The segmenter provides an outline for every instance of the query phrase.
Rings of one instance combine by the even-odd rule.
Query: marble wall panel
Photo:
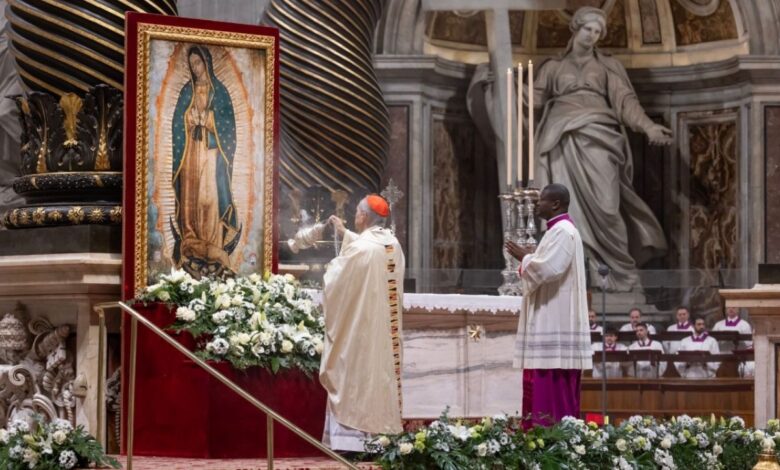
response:
[[[780,106],[766,106],[765,111],[765,202],[765,263],[780,263]]]
[[[538,15],[537,38],[537,48],[560,48],[566,46],[571,36],[568,18],[577,7],[584,6],[604,6],[611,2],[599,1],[579,1],[572,7],[571,11],[562,12],[555,10],[541,10]],[[598,43],[603,47],[622,48],[627,47],[627,28],[626,23],[625,0],[615,0],[608,12],[608,29],[606,37]]]
[[[498,181],[495,157],[488,151],[472,122],[460,115],[434,114],[432,132],[434,217],[433,232],[433,267],[441,269],[485,269],[501,267],[501,228],[498,199]]]
[[[670,0],[675,30],[676,44],[679,46],[696,44],[738,38],[736,20],[728,0],[720,0],[720,4],[713,14],[706,16],[699,16],[688,10],[677,0]]]
[[[642,38],[643,44],[661,44],[662,42],[661,31],[657,5],[655,0],[638,0],[642,30]]]
[[[737,172],[738,142],[736,121],[693,124],[689,125],[690,177],[689,195],[690,203],[690,263],[693,268],[716,269],[721,267],[736,268],[738,261],[737,235],[738,231],[738,177]]]
[[[409,189],[408,185],[409,177],[409,105],[389,105],[388,109],[390,120],[390,141],[387,161],[380,186],[382,189],[386,188],[392,178],[394,184],[405,195],[393,207],[393,218],[396,228],[396,235],[403,248],[405,253],[408,253],[408,202]]]
[[[448,11],[440,11],[438,12],[431,12],[427,18],[427,35],[433,40],[438,40],[471,44],[481,46],[487,46],[487,37],[486,30],[485,15],[483,11],[477,11],[472,14],[465,14]]]

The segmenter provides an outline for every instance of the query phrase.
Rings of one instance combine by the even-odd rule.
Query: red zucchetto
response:
[[[373,212],[382,217],[388,217],[390,212],[389,204],[387,202],[384,198],[380,196],[375,194],[371,194],[366,197],[367,204]]]

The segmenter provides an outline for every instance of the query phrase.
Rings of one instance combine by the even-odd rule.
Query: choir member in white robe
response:
[[[602,326],[598,325],[597,320],[597,315],[595,310],[591,309],[588,312],[588,317],[590,330],[590,333],[602,333]]]
[[[664,354],[664,349],[662,343],[654,340],[649,337],[647,324],[640,322],[636,327],[637,340],[628,347],[629,351],[654,350]],[[628,375],[638,378],[658,378],[663,376],[666,370],[666,362],[662,361],[657,365],[653,364],[649,361],[636,361],[635,366],[630,367]]]
[[[608,328],[604,336],[604,342],[593,342],[592,347],[595,357],[598,361],[602,350],[609,352],[623,352],[627,351],[627,346],[617,342],[618,335],[616,331]],[[623,377],[623,370],[627,364],[619,362],[608,362],[603,364],[594,364],[593,373],[593,378],[602,378],[604,369],[606,371],[606,378],[619,378]]]
[[[364,450],[364,442],[372,433],[402,433],[401,366],[401,318],[403,279],[405,262],[401,246],[391,230],[383,228],[390,207],[384,199],[376,195],[369,195],[359,203],[355,217],[356,233],[345,229],[342,221],[334,216],[329,220],[336,231],[342,235],[343,242],[339,256],[332,260],[324,276],[323,305],[325,324],[325,344],[320,367],[320,381],[328,394],[327,411],[323,442],[335,450],[360,452]]]
[[[592,355],[590,339],[583,244],[574,222],[567,214],[570,196],[565,186],[552,183],[543,189],[536,207],[537,215],[547,221],[547,229],[536,250],[510,242],[505,247],[510,254],[521,261],[522,302],[515,347],[514,366],[523,369],[523,414],[532,416],[525,424],[550,424],[550,419],[556,422],[566,416],[579,416],[581,370],[592,369]]]
[[[630,310],[629,315],[630,322],[625,324],[621,326],[620,330],[621,332],[636,331],[636,327],[639,323],[643,323],[641,310],[638,308],[634,308]],[[646,324],[649,335],[656,335],[656,330],[653,325]]]
[[[677,322],[667,328],[668,332],[682,333],[680,332],[692,333],[694,329],[693,325],[690,321],[690,313],[687,307],[681,306],[676,309],[676,318]],[[679,348],[680,341],[664,341],[664,347],[669,354],[675,354]]]
[[[740,318],[738,309],[729,306],[726,311],[726,318],[716,323],[712,330],[713,332],[722,331],[735,331],[741,334],[752,335],[752,328],[748,322]],[[747,361],[740,364],[738,369],[741,377],[754,377],[755,361]],[[734,342],[730,341],[719,341],[719,347],[722,352],[731,352],[734,348]],[[738,345],[739,349],[753,349],[753,342],[749,340],[739,340]]]
[[[706,331],[706,326],[703,318],[697,318],[694,322],[694,333],[689,337],[683,339],[680,343],[679,352],[688,351],[704,351],[714,354],[719,354],[718,342],[714,338],[710,337]],[[703,362],[690,361],[686,362],[675,362],[675,366],[681,377],[689,379],[696,379],[711,378],[715,377],[717,370],[720,366],[720,362]]]

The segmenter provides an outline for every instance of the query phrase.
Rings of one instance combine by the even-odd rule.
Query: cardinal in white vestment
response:
[[[713,332],[722,331],[735,331],[741,334],[752,335],[752,328],[748,322],[740,318],[738,310],[733,307],[728,307],[726,313],[726,318],[716,323],[712,330]],[[755,369],[755,361],[746,361],[739,364],[738,370],[741,377],[753,377]],[[730,352],[735,349],[733,341],[720,341],[719,345],[721,352]],[[753,349],[753,342],[749,340],[740,340],[738,343],[738,349]]]
[[[390,209],[387,202],[378,195],[369,195],[358,204],[355,217],[356,232],[345,230],[342,220],[332,215],[330,222],[343,239],[340,255],[332,260],[324,276],[323,307],[325,322],[325,343],[320,370],[320,381],[328,394],[327,414],[323,442],[335,450],[363,452],[365,440],[375,433],[402,433],[401,361],[401,326],[403,283],[405,259],[400,244],[391,230],[383,228]]]
[[[682,332],[691,333],[695,331],[693,325],[690,321],[690,313],[687,307],[681,306],[676,309],[676,316],[677,322],[667,328],[667,332],[674,332],[678,333]],[[663,344],[666,350],[669,354],[674,354],[679,350],[680,341],[667,341]]]
[[[706,331],[706,326],[703,318],[697,318],[694,323],[694,333],[689,337],[684,338],[680,343],[679,352],[686,351],[704,351],[714,354],[719,354],[720,350],[717,342],[714,338],[710,337]],[[715,377],[717,370],[720,366],[720,362],[702,362],[691,361],[687,362],[675,362],[675,366],[682,378],[695,379],[711,378]]]
[[[628,347],[629,351],[653,350],[664,354],[664,349],[662,343],[649,338],[648,325],[640,321],[636,326],[636,333],[637,339]],[[661,361],[656,365],[649,361],[636,361],[635,366],[630,368],[629,376],[633,376],[637,378],[658,378],[663,376],[666,370],[666,361]]]
[[[523,369],[523,414],[532,418],[525,424],[551,424],[566,416],[579,417],[581,371],[593,368],[586,288],[583,244],[574,222],[567,214],[570,196],[566,186],[551,183],[542,190],[536,209],[537,215],[547,221],[547,230],[535,251],[526,245],[518,245],[510,241],[506,245],[507,251],[521,262],[522,303],[515,348],[514,366]]]

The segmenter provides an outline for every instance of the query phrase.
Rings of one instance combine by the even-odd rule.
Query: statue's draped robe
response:
[[[544,111],[536,131],[535,185],[540,188],[552,183],[561,183],[571,191],[571,203],[568,210],[575,222],[588,252],[590,268],[594,273],[601,261],[611,267],[608,288],[621,291],[630,290],[637,282],[634,270],[649,259],[665,252],[666,244],[662,229],[650,209],[632,189],[632,160],[629,144],[622,125],[643,132],[654,124],[643,111],[622,65],[614,58],[596,52],[583,64],[578,64],[568,55],[546,61],[540,68],[534,82],[535,102],[544,105]]]
[[[515,348],[514,366],[523,369],[523,415],[532,414],[537,422],[544,422],[540,417],[547,415],[557,421],[566,415],[579,416],[580,371],[592,368],[592,355],[586,289],[583,245],[575,226],[565,214],[549,220],[547,230],[534,253],[525,256],[522,261],[521,276],[523,296]]]
[[[233,105],[227,89],[215,76],[211,56],[207,48],[200,48],[204,55],[209,78],[207,86],[194,86],[193,79],[187,82],[181,90],[174,111],[172,135],[173,139],[173,181],[175,197],[175,230],[179,231],[173,255],[174,261],[179,264],[188,259],[206,263],[217,263],[229,269],[229,255],[235,247],[239,230],[231,186],[233,160],[236,147],[236,127]],[[192,112],[199,113],[204,117],[204,125],[200,129],[190,128],[187,124],[187,114]]]
[[[345,234],[340,255],[332,260],[324,277],[323,304],[325,323],[325,343],[320,370],[320,381],[328,393],[328,415],[342,426],[367,433],[402,433],[401,418],[402,407],[400,391],[401,345],[400,340],[404,266],[404,255],[397,239],[390,230],[374,226],[358,235],[348,230]]]

